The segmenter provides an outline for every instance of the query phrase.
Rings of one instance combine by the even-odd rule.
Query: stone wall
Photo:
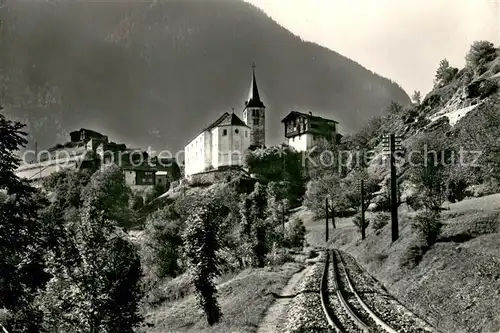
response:
[[[230,168],[222,170],[213,170],[201,173],[191,175],[188,179],[188,182],[190,186],[201,185],[212,184],[218,182],[227,181],[232,179],[242,174],[242,169],[238,167],[234,168]]]

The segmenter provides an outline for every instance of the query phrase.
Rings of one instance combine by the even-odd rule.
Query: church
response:
[[[242,116],[243,120],[237,116],[234,112],[230,113],[226,112],[219,117],[216,121],[207,127],[188,144],[184,149],[185,159],[185,177],[211,170],[218,170],[242,165],[245,151],[252,147],[265,147],[265,106],[260,98],[255,73],[255,64],[252,67],[252,77],[248,99],[246,101]]]

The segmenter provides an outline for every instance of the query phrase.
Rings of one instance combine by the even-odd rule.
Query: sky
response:
[[[417,89],[424,95],[432,89],[434,75],[440,61],[445,58],[455,67],[462,68],[465,63],[465,55],[474,40],[489,40],[498,46],[500,42],[500,0],[246,0],[263,10],[282,26],[305,40],[317,43],[350,58],[371,70],[398,83],[410,95]]]

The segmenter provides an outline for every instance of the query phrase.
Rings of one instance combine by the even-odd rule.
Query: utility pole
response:
[[[285,212],[284,205],[284,201],[282,198],[281,208],[282,206],[282,225],[283,235],[285,235]]]
[[[327,243],[329,239],[329,225],[328,220],[329,216],[328,211],[328,198],[326,198],[325,201],[325,207],[326,219],[325,230],[325,243]]]
[[[332,212],[331,217],[332,221],[333,229],[336,229],[335,220],[335,211],[334,207],[332,207],[331,212]]]
[[[366,236],[365,231],[365,207],[364,188],[364,181],[362,178],[360,181],[361,202],[361,234],[362,240],[364,240]]]
[[[385,151],[390,153],[390,169],[391,177],[390,181],[391,185],[391,220],[392,242],[395,242],[399,237],[398,214],[398,204],[397,181],[397,174],[395,156],[396,151],[400,150],[400,145],[401,137],[397,136],[391,133],[389,137],[384,137],[383,145]]]

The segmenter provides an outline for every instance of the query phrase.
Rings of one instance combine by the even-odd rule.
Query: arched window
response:
[[[237,135],[239,132],[239,131],[236,127],[235,132]]]

